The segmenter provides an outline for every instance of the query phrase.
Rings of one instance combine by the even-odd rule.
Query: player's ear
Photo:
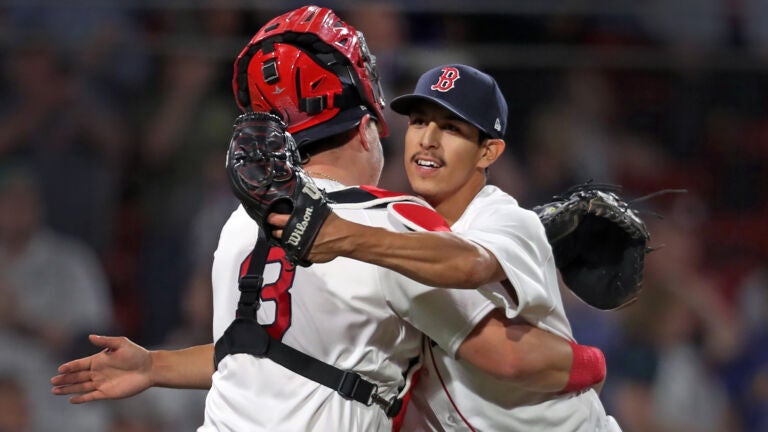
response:
[[[379,134],[376,123],[370,115],[366,114],[362,118],[358,127],[358,133],[361,139],[361,143],[363,147],[366,151],[370,151],[372,145],[374,145],[376,139],[378,139],[378,134]]]
[[[482,144],[482,151],[480,160],[478,162],[478,166],[482,168],[487,168],[497,160],[502,154],[505,148],[505,141],[502,139],[498,139],[488,138]]]

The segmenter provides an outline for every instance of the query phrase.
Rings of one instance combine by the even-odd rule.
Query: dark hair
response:
[[[478,138],[478,144],[482,144],[485,140],[493,138],[489,134],[483,131],[478,128],[479,135]]]

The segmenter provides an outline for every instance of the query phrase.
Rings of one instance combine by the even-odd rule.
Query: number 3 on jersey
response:
[[[271,247],[268,255],[264,273],[265,282],[260,295],[263,308],[266,302],[274,303],[274,319],[271,324],[262,324],[272,338],[280,340],[291,325],[292,315],[291,295],[289,291],[293,285],[295,274],[295,267],[286,259],[284,251],[277,247]],[[241,264],[240,275],[244,276],[247,272],[250,263],[251,255]]]

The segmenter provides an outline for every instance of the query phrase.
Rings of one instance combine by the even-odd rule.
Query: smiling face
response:
[[[409,116],[409,123],[406,135],[404,160],[406,172],[413,190],[427,201],[452,223],[459,217],[469,203],[485,184],[485,170],[498,156],[500,143],[503,150],[503,140],[482,138],[479,129],[439,105],[425,101],[415,104]]]

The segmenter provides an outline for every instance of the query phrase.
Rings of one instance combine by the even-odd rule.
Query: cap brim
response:
[[[473,121],[466,115],[452,105],[440,99],[424,95],[416,94],[407,94],[395,98],[391,101],[390,106],[394,112],[404,115],[410,115],[414,105],[419,102],[430,102],[438,105],[446,109],[460,117],[460,118],[476,127],[481,131],[485,133],[489,132],[484,130],[485,129]]]
[[[404,115],[409,115],[415,102],[422,101],[428,101],[437,103],[453,111],[453,108],[446,106],[436,99],[416,94],[408,94],[396,97],[390,102],[391,109],[397,113]]]

